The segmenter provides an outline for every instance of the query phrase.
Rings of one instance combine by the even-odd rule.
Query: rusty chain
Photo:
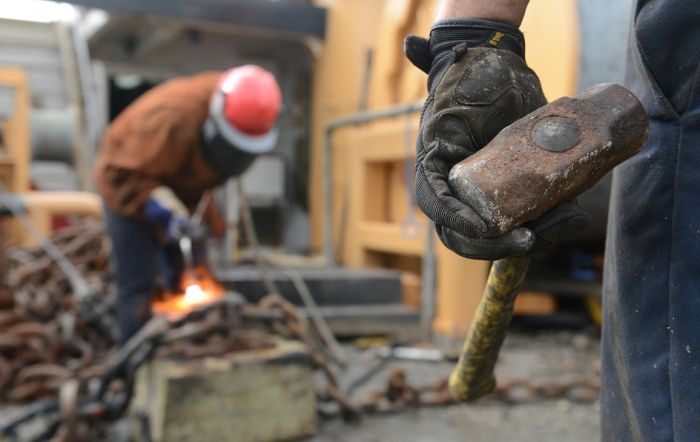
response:
[[[391,370],[385,387],[370,393],[359,405],[361,412],[367,414],[382,414],[396,412],[407,408],[418,407],[430,407],[454,405],[458,403],[449,391],[447,376],[429,384],[417,387],[412,386],[408,383],[405,369],[398,367]],[[520,404],[546,400],[565,399],[578,403],[585,403],[592,402],[597,399],[600,387],[599,379],[594,377],[585,377],[555,380],[537,381],[523,379],[509,380],[500,383],[491,395],[485,397],[484,401],[495,400],[511,404]]]
[[[445,378],[419,388],[409,385],[405,371],[399,367],[391,370],[385,387],[370,393],[363,399],[352,401],[340,386],[338,368],[323,340],[298,309],[278,295],[269,295],[254,305],[246,303],[242,296],[231,293],[221,300],[207,305],[178,318],[155,317],[121,349],[116,347],[115,296],[109,264],[110,245],[100,223],[87,222],[60,231],[51,238],[87,279],[95,295],[79,308],[72,296],[69,282],[40,249],[12,249],[3,254],[4,284],[0,284],[0,404],[23,404],[17,411],[0,419],[0,434],[21,438],[24,424],[40,419],[42,431],[22,440],[78,441],[99,440],[109,423],[123,416],[130,402],[137,368],[155,354],[176,358],[195,358],[274,346],[272,334],[304,342],[312,364],[323,373],[326,383],[318,393],[320,416],[353,419],[365,414],[393,413],[408,408],[452,405],[456,402],[449,393]],[[518,403],[561,398],[584,402],[596,400],[599,387],[597,377],[543,382],[515,380],[502,383],[489,398],[510,403]]]
[[[110,246],[98,223],[87,223],[62,230],[52,240],[99,291],[100,299],[91,300],[92,318],[80,313],[73,299],[67,279],[40,248],[10,249],[3,253],[4,285],[11,298],[2,304],[0,311],[0,402],[24,402],[56,394],[62,383],[71,376],[81,376],[84,370],[94,370],[93,363],[115,346],[116,324],[113,311],[115,296],[109,284],[111,276],[108,266]]]

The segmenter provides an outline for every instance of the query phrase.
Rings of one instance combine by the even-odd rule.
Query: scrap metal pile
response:
[[[41,249],[13,248],[3,253],[4,286],[0,317],[0,401],[5,402],[23,402],[55,395],[63,382],[72,377],[85,379],[99,374],[95,363],[102,360],[115,345],[116,331],[114,316],[115,295],[110,284],[111,276],[108,263],[110,247],[98,224],[92,223],[64,229],[52,239],[82,273],[100,296],[96,303],[99,307],[89,317],[79,312],[74,301],[69,283],[59,268]],[[90,319],[97,315],[101,316],[99,323]]]
[[[13,248],[2,252],[2,282],[0,290],[0,405],[14,407],[13,411],[0,416],[0,434],[23,440],[99,440],[107,428],[105,424],[123,416],[130,402],[136,369],[156,352],[170,356],[192,358],[271,346],[271,330],[283,335],[304,340],[311,347],[317,347],[316,341],[310,338],[295,309],[278,297],[268,297],[255,306],[249,305],[241,297],[234,294],[178,317],[157,316],[121,348],[117,347],[115,304],[116,300],[109,263],[110,245],[100,223],[82,223],[60,231],[50,239],[86,279],[89,289],[89,296],[75,297],[69,279],[41,248]],[[246,326],[244,321],[268,324],[268,332]],[[313,360],[319,364],[326,364],[326,359],[315,350]]]
[[[222,355],[235,351],[264,348],[274,345],[274,335],[297,340],[305,344],[312,364],[322,372],[324,381],[317,392],[320,416],[356,418],[362,414],[394,412],[409,407],[455,404],[444,378],[423,387],[411,387],[401,369],[392,370],[385,387],[358,401],[351,401],[340,386],[339,373],[343,366],[319,329],[291,304],[275,293],[254,304],[247,303],[243,297],[234,293],[178,316],[156,316],[135,336],[119,349],[116,343],[115,295],[109,263],[110,245],[100,223],[91,222],[64,229],[54,235],[51,239],[83,275],[89,286],[89,296],[78,297],[73,294],[70,282],[42,249],[9,249],[1,253],[0,292],[0,407],[10,405],[14,411],[0,413],[0,435],[22,440],[82,441],[103,440],[110,423],[124,417],[130,402],[137,368],[155,354],[186,358]],[[598,387],[596,379],[538,384],[522,381],[502,385],[492,397],[511,402],[557,397],[586,401],[596,399]]]

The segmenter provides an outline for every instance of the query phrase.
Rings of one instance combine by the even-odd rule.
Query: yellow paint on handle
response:
[[[513,308],[516,296],[524,280],[530,261],[529,257],[514,257],[495,261],[491,269],[484,293],[465,341],[464,348],[457,364],[449,379],[449,388],[454,397],[461,401],[473,401],[491,392],[497,386],[493,371],[513,313]]]

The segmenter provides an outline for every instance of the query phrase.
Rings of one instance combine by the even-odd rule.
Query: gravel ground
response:
[[[441,408],[411,410],[388,416],[371,416],[363,418],[360,423],[350,424],[337,420],[322,423],[318,436],[306,440],[310,442],[380,442],[445,441],[494,442],[506,441],[539,442],[585,442],[598,440],[599,427],[598,402],[578,404],[565,399],[550,400],[516,405],[511,405],[488,399],[473,405],[464,405]],[[592,334],[565,332],[516,333],[509,335],[502,351],[496,375],[501,380],[519,378],[543,380],[574,378],[596,374],[599,369],[599,339]],[[381,387],[388,370],[397,365],[405,367],[410,385],[427,384],[440,377],[447,375],[452,367],[451,363],[393,362],[355,395],[361,397],[369,391]],[[374,362],[366,352],[352,351],[353,368],[345,375],[346,380],[355,378]]]

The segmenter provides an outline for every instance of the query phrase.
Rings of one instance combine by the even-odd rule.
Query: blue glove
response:
[[[178,215],[166,207],[161,204],[154,198],[150,198],[146,203],[144,207],[143,214],[144,219],[158,229],[163,235],[167,243],[176,243],[185,234],[189,232],[192,228],[190,221],[186,218]]]

